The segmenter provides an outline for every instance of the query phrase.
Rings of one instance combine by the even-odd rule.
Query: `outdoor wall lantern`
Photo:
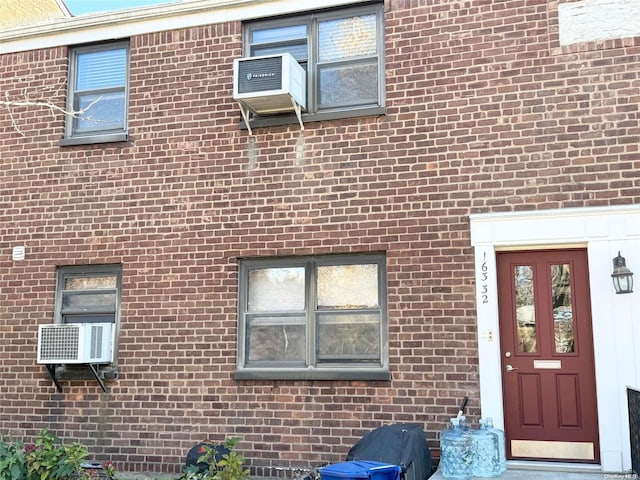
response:
[[[632,293],[633,289],[633,273],[626,266],[626,259],[620,255],[618,251],[618,256],[613,259],[613,272],[611,276],[613,281],[613,284],[617,294],[621,294]]]

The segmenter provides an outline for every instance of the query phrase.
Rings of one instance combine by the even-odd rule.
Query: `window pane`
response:
[[[269,29],[253,30],[251,37],[251,43],[266,43],[290,41],[295,39],[306,38],[307,32],[307,27],[305,23],[300,25],[291,25]]]
[[[63,311],[68,310],[110,310],[115,311],[116,305],[116,291],[103,292],[98,293],[94,291],[64,291],[62,298],[62,307]]]
[[[317,270],[318,276],[318,289],[318,309],[350,309],[377,308],[379,304],[378,291],[378,264],[363,264],[361,265],[351,265],[319,266]]]
[[[556,353],[570,353],[574,352],[574,334],[571,291],[571,273],[569,264],[561,264],[559,265],[551,265],[551,274],[554,329],[555,345],[555,349]]]
[[[380,320],[378,314],[322,314],[318,320],[318,359],[328,361],[346,360],[355,361],[380,361]]]
[[[63,323],[115,323],[115,314],[92,314],[94,315],[86,314],[77,315],[63,315]]]
[[[102,289],[115,289],[117,285],[117,277],[114,275],[107,275],[103,276],[87,276],[67,277],[65,278],[64,287],[65,290],[85,290],[89,289],[93,290]]]
[[[319,106],[346,105],[356,105],[372,103],[376,103],[378,98],[377,64],[346,64],[337,66],[325,66],[319,67]]]
[[[290,267],[288,268],[277,268],[255,269],[249,271],[248,311],[300,311],[305,309],[305,267]]]
[[[126,78],[126,58],[127,52],[126,48],[119,48],[78,54],[77,59],[76,86],[76,90],[91,90],[125,86]]]
[[[84,112],[77,120],[77,130],[98,130],[116,128],[120,128],[124,125],[125,105],[125,99],[124,92],[79,95],[77,99],[78,103],[76,109]]]
[[[514,266],[516,316],[518,332],[518,348],[520,352],[527,353],[535,353],[537,348],[536,343],[536,321],[534,297],[534,276],[532,266]]]
[[[266,46],[265,47],[257,46],[252,48],[252,56],[256,56],[275,55],[285,53],[289,53],[299,62],[306,61],[308,57],[307,44],[292,44],[288,45]]]
[[[263,361],[283,361],[300,363],[305,361],[306,339],[305,317],[260,317],[248,320],[247,349],[248,353],[247,358],[249,363]]]
[[[340,60],[361,56],[375,55],[377,46],[376,35],[376,14],[371,14],[360,16],[319,22],[319,60],[322,62]]]

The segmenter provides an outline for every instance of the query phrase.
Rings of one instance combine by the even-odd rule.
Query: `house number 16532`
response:
[[[481,277],[480,275],[481,283],[481,295],[482,303],[487,305],[488,301],[488,268],[486,260],[486,251],[483,254],[483,262],[481,266]]]

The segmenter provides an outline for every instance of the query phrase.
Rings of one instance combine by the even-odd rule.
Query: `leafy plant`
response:
[[[197,467],[190,467],[185,470],[185,474],[180,478],[183,480],[247,480],[249,476],[249,470],[244,467],[245,457],[234,449],[241,440],[236,437],[232,437],[221,443],[205,443],[200,448],[201,455],[198,459],[198,464],[207,464],[207,470],[203,472],[199,472]]]
[[[0,480],[90,480],[96,473],[82,468],[82,464],[88,455],[87,449],[77,442],[66,445],[57,437],[53,435],[47,430],[43,430],[39,434],[34,444],[24,444],[20,442],[5,442],[0,436]],[[103,463],[104,472],[107,477],[113,479],[115,474],[115,470],[110,462]]]
[[[0,435],[0,480],[26,480],[26,456],[24,446],[21,442],[11,443],[5,442],[3,438]]]
[[[61,469],[65,454],[64,448],[60,439],[50,434],[47,430],[43,430],[36,439],[35,446],[27,455],[27,468],[29,480],[57,480],[65,477],[58,473]],[[72,472],[68,472],[67,475]]]

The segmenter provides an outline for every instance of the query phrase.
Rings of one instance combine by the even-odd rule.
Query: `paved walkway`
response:
[[[546,467],[542,469],[530,469],[510,468],[504,473],[497,478],[500,480],[640,480],[639,476],[629,473],[603,473],[595,469],[566,469],[562,471],[552,471]],[[428,480],[447,480],[439,470]]]

